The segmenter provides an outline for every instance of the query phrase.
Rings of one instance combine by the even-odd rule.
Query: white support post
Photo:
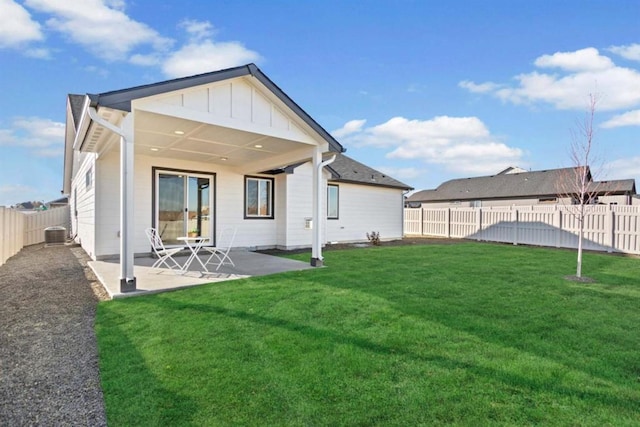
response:
[[[89,107],[88,112],[91,119],[100,125],[120,136],[120,217],[120,292],[130,292],[136,290],[136,279],[134,275],[134,197],[134,138],[133,113],[129,113],[123,120],[120,128],[102,118],[94,107]]]
[[[121,156],[120,160],[121,178],[121,220],[120,263],[121,267],[120,278],[120,284],[121,292],[128,292],[136,290],[136,279],[134,275],[134,250],[135,238],[134,215],[134,146],[133,115],[131,112],[123,119],[120,146]]]
[[[316,149],[313,154],[312,160],[313,172],[312,206],[312,249],[311,266],[322,266],[322,259],[320,237],[320,202],[319,195],[322,177],[322,172],[320,167],[322,156],[320,150]]]

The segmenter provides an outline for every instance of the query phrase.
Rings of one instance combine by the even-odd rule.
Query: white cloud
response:
[[[336,138],[342,138],[354,133],[362,130],[362,128],[366,122],[366,120],[352,120],[344,124],[343,128],[336,129],[330,133]]]
[[[344,145],[366,146],[391,149],[386,156],[388,158],[406,160],[420,160],[424,163],[442,165],[448,170],[464,173],[494,173],[508,166],[522,163],[523,151],[517,148],[510,147],[493,137],[482,121],[475,117],[457,117],[439,116],[429,120],[410,120],[403,117],[395,117],[382,124],[366,128],[353,126],[354,131],[347,135],[343,140]]]
[[[494,82],[476,83],[466,80],[458,85],[474,93],[485,93],[490,94],[506,102],[521,104],[548,103],[559,109],[570,109],[585,110],[590,94],[596,92],[602,95],[597,108],[603,111],[630,108],[640,105],[640,70],[615,65],[611,59],[602,55],[594,48],[587,48],[571,52],[559,52],[552,55],[543,55],[536,59],[535,64],[538,68],[551,68],[558,69],[551,73],[536,71],[515,76],[516,85],[499,84]]]
[[[246,49],[240,42],[215,42],[208,40],[198,44],[187,44],[179,50],[173,53],[166,59],[162,65],[162,71],[169,77],[180,77],[208,72],[232,67],[252,62],[256,62],[260,59],[260,55],[253,51]]]
[[[44,38],[41,29],[40,24],[32,19],[28,11],[21,5],[11,0],[0,0],[0,35],[0,48],[16,48],[35,41],[39,41]]]
[[[632,110],[634,111],[629,111],[620,115],[615,116],[609,120],[601,124],[601,127],[606,128],[611,128],[627,126],[640,126],[640,110]]]
[[[65,129],[64,123],[56,122],[49,119],[34,117],[27,118],[17,118],[13,120],[11,128],[7,129],[0,129],[0,146],[7,145],[29,148],[34,155],[45,157],[61,156],[63,152]]]
[[[161,35],[159,31],[128,16],[125,10],[125,0],[85,0],[74,2],[66,0],[25,0],[25,6],[38,13],[48,15],[45,28],[65,35],[69,41],[81,46],[98,58],[108,61],[128,61],[134,65],[159,67],[169,77],[180,77],[228,68],[252,62],[257,62],[262,58],[258,53],[247,48],[240,41],[219,41],[212,39],[216,31],[209,21],[183,20],[177,25],[187,33],[187,41],[181,46],[174,48],[175,40]],[[27,9],[11,0],[0,0],[2,11],[0,18],[0,47],[18,47],[43,38],[39,23],[31,19]],[[47,58],[51,55],[46,49],[30,47],[24,50],[25,55],[37,58]]]
[[[134,49],[144,47],[150,48],[154,51],[163,51],[171,46],[172,40],[162,37],[157,31],[142,23],[132,19],[124,13],[124,2],[117,1],[86,0],[75,2],[71,2],[64,0],[27,0],[26,5],[34,10],[52,15],[46,22],[47,26],[66,35],[74,42],[80,44],[96,56],[110,61],[127,59],[130,54]]]
[[[189,35],[192,42],[204,40],[213,36],[214,34],[214,27],[210,22],[206,21],[188,20],[183,20],[178,26],[184,28]]]
[[[593,48],[587,48],[571,52],[558,52],[551,55],[543,55],[536,59],[534,63],[537,67],[544,68],[560,68],[569,71],[590,71],[605,70],[614,67],[613,62],[607,57],[600,55],[597,49]]]
[[[625,158],[612,161],[604,165],[603,169],[607,171],[607,179],[628,179],[631,177],[640,177],[640,157],[631,157],[629,158]]]
[[[613,46],[607,49],[609,51],[613,53],[621,56],[626,59],[637,61],[640,61],[640,44],[629,44],[631,45],[619,46]]]
[[[0,200],[4,200],[5,202],[0,202],[1,206],[3,203],[7,206],[9,206],[15,202],[10,202],[11,200],[16,201],[21,201],[14,203],[19,203],[26,200],[25,195],[36,193],[37,189],[26,185],[14,184],[5,184],[0,186]]]
[[[180,24],[188,32],[190,39],[188,43],[166,57],[162,64],[162,71],[169,77],[180,77],[213,71],[259,61],[262,57],[256,52],[248,49],[241,43],[237,41],[223,42],[214,41],[210,37],[213,33],[213,27],[209,22],[184,21]]]
[[[490,82],[486,82],[481,84],[477,84],[468,80],[463,81],[459,82],[458,86],[466,89],[473,93],[486,93],[494,91],[500,87],[500,85]]]

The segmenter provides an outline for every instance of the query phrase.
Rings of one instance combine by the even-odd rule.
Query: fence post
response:
[[[6,235],[6,231],[4,226],[5,224],[4,220],[6,213],[6,209],[4,206],[0,206],[0,238],[1,236],[0,245],[0,265],[3,265],[5,261],[5,246],[8,239]]]
[[[447,208],[445,212],[445,224],[446,230],[445,235],[446,233],[446,238],[450,238],[451,236],[451,208]]]
[[[419,233],[422,237],[424,234],[424,210],[426,210],[422,207],[420,208],[419,221]]]
[[[518,243],[518,210],[512,206],[511,208],[512,210],[511,218],[513,230],[513,245],[517,245]]]
[[[615,223],[615,219],[614,212],[611,208],[605,214],[605,220],[604,227],[605,225],[604,236],[605,242],[607,246],[607,252],[612,254],[615,243],[615,228],[614,230]]]
[[[476,208],[476,231],[477,241],[481,241],[482,221],[482,208]]]
[[[556,248],[559,248],[561,246],[562,230],[562,213],[560,209],[559,210],[557,205],[555,205],[554,208],[554,226],[556,230]]]

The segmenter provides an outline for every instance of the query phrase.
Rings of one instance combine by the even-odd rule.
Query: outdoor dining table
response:
[[[182,268],[183,274],[187,272],[190,266],[194,260],[197,260],[203,268],[205,272],[209,272],[206,266],[198,256],[198,252],[202,247],[209,239],[208,237],[203,237],[199,236],[195,237],[181,236],[183,237],[177,237],[177,240],[184,242],[186,246],[191,252],[185,263]]]

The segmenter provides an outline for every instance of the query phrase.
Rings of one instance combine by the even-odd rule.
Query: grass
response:
[[[101,374],[109,424],[114,425],[307,425],[392,426],[437,425],[640,425],[640,259],[585,253],[583,274],[597,280],[592,285],[563,280],[575,270],[575,253],[570,251],[473,243],[455,245],[406,246],[325,252],[326,268],[214,284],[178,291],[99,304],[96,328],[98,336]],[[310,255],[298,255],[305,262]]]

